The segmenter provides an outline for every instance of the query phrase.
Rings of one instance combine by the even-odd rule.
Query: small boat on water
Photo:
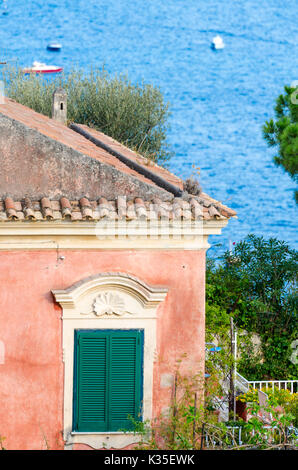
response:
[[[213,50],[217,50],[222,49],[226,46],[225,45],[222,38],[218,35],[212,39],[211,47]]]
[[[52,42],[47,45],[47,49],[51,51],[60,51],[62,47],[62,45],[60,43],[56,42]]]
[[[5,16],[9,14],[8,9],[7,11],[7,7],[6,0],[3,0],[3,4],[4,12],[3,10],[2,15],[6,15]]]
[[[47,65],[43,63],[36,61],[34,61],[32,67],[25,68],[23,69],[23,73],[27,74],[32,73],[58,73],[63,71],[63,68],[58,66],[52,65]]]

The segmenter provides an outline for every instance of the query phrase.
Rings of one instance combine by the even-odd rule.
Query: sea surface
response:
[[[196,173],[195,167],[199,167],[199,180],[204,191],[237,211],[238,220],[231,220],[221,236],[211,236],[212,247],[209,253],[216,256],[249,233],[282,239],[297,248],[297,208],[292,196],[295,185],[288,175],[271,161],[275,151],[268,148],[262,136],[262,125],[273,113],[275,99],[283,90],[284,85],[298,80],[298,43],[297,0],[212,0],[56,0],[49,1],[33,0],[0,0],[0,59],[18,60],[21,66],[30,66],[34,60],[63,66],[66,72],[75,66],[87,70],[91,64],[100,67],[104,64],[109,73],[126,73],[133,82],[143,81],[159,86],[165,97],[171,104],[172,117],[168,141],[175,153],[169,169],[184,178]],[[211,40],[217,33],[224,39],[225,50],[212,51],[210,47]],[[50,52],[45,49],[50,40],[57,40],[64,45],[60,53]]]

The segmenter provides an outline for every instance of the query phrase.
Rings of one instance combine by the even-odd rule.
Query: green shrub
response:
[[[8,67],[3,70],[3,76],[7,95],[16,101],[44,115],[51,116],[52,95],[55,89],[61,87],[66,90],[68,97],[68,121],[84,124],[103,132],[154,161],[164,164],[172,155],[166,142],[166,134],[168,129],[169,105],[164,102],[163,96],[159,89],[149,84],[133,84],[125,75],[110,76],[105,69],[91,69],[87,74],[79,70],[73,70],[68,74],[63,74],[50,79],[39,74],[24,75],[19,68]]]
[[[292,424],[296,427],[298,427],[298,393],[291,394],[289,390],[283,389],[266,389],[265,386],[262,390],[268,395],[268,402],[269,406],[274,407],[281,406],[284,410],[284,412],[293,416],[293,420]],[[237,397],[237,400],[241,402],[252,403],[258,403],[258,391],[255,389],[251,389],[246,393],[242,394]]]
[[[292,427],[293,421],[293,414],[287,411],[281,412],[270,402],[266,411],[271,412],[272,420],[270,428],[260,418],[261,407],[253,401],[250,410],[251,417],[248,422],[238,421],[218,422],[216,415],[209,405],[213,399],[218,396],[218,388],[210,387],[210,378],[206,382],[198,375],[193,377],[188,375],[184,376],[177,372],[172,397],[172,403],[167,413],[161,414],[151,422],[148,421],[144,423],[135,422],[135,431],[141,439],[135,449],[148,450],[152,449],[173,450],[201,449],[216,450],[223,449],[227,450],[256,449],[275,449],[294,448],[297,443],[297,437]],[[205,390],[205,402],[201,401],[203,389]],[[241,426],[241,442],[237,431]],[[287,394],[280,394],[284,400]]]
[[[297,307],[298,303],[297,288],[297,276],[298,254],[297,250],[291,248],[284,242],[274,238],[267,239],[250,234],[244,240],[237,243],[231,251],[226,251],[217,264],[212,260],[207,260],[206,285],[206,315],[207,323],[214,329],[220,328],[220,324],[227,325],[229,316],[233,317],[238,331],[242,329],[251,334],[256,333],[262,342],[256,351],[252,344],[239,344],[240,360],[238,366],[238,371],[249,380],[274,379],[297,379],[297,366],[291,361],[292,343],[297,337]]]

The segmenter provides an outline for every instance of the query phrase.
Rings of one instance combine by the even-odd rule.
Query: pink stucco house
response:
[[[169,405],[176,360],[184,354],[183,368],[204,373],[204,321],[205,259],[209,234],[219,234],[235,212],[203,193],[192,195],[184,191],[181,179],[133,152],[109,137],[84,126],[74,125],[70,128],[56,119],[50,119],[8,99],[0,107],[0,400],[0,436],[5,437],[6,449],[73,449],[128,448],[136,442],[138,436],[122,430],[130,428],[129,414],[137,419],[152,419]]]

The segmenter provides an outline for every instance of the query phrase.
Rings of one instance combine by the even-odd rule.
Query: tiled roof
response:
[[[173,198],[171,202],[165,202],[157,198],[155,198],[149,201],[145,201],[141,198],[136,198],[129,200],[124,196],[118,196],[116,200],[109,201],[103,197],[95,201],[91,201],[84,197],[76,201],[71,201],[64,196],[59,200],[51,200],[45,197],[38,201],[25,198],[21,201],[14,201],[10,196],[0,201],[0,222],[17,221],[24,221],[28,220],[35,221],[57,221],[65,219],[72,221],[99,220],[103,218],[114,220],[116,219],[125,220],[144,219],[150,220],[159,219],[180,220],[181,218],[185,220],[200,220],[225,219],[236,216],[236,213],[227,207],[203,194],[202,197],[190,196],[186,199],[178,198]]]
[[[23,129],[17,131],[19,147],[28,151],[24,155],[18,150],[16,159],[12,158],[15,151],[15,141],[10,139],[9,144],[14,150],[4,153],[7,149],[3,143],[4,169],[2,176],[2,182],[5,187],[0,194],[0,221],[23,220],[97,220],[103,217],[113,219],[132,219],[140,217],[151,219],[157,218],[180,219],[224,219],[236,216],[236,212],[201,192],[198,196],[191,195],[184,191],[182,180],[167,170],[155,164],[106,135],[86,126],[73,124],[74,130],[5,97],[5,103],[0,105],[0,117],[3,117],[4,129],[7,128],[6,120],[19,123],[59,143],[48,151],[47,141],[40,156],[40,141],[34,137],[23,143]],[[85,169],[99,164],[91,160],[86,164],[86,156],[100,162],[102,167],[88,173]],[[13,175],[20,168],[18,184],[10,191]],[[74,158],[69,148],[79,152],[83,158]],[[33,174],[32,182],[23,177],[23,164],[28,179]],[[66,181],[64,177],[65,168],[68,170]],[[48,172],[43,176],[44,166]],[[11,179],[7,181],[8,171]],[[23,194],[30,197],[22,199]],[[22,177],[26,184],[22,186]],[[68,148],[64,155],[64,147]],[[44,186],[46,180],[48,188]],[[81,197],[84,193],[87,197]]]

